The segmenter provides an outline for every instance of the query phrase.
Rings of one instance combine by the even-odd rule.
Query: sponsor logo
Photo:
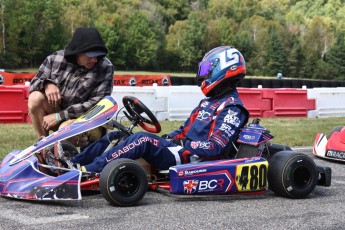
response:
[[[114,80],[113,83],[115,85],[125,85],[125,80]]]
[[[143,80],[140,82],[144,85],[151,85],[155,83],[159,84],[157,83],[160,81],[153,79],[145,79],[147,80]],[[162,82],[163,84],[163,80],[164,80],[163,78]],[[166,84],[168,83],[167,81]]]
[[[231,126],[225,123],[222,123],[221,127],[219,129],[223,131],[227,134],[228,137],[232,137],[230,136],[234,135],[235,131],[233,130],[232,130]]]
[[[211,115],[210,113],[203,110],[199,111],[197,118],[197,120],[203,121],[205,120],[207,121],[211,119],[210,117]]]
[[[195,193],[198,185],[198,180],[185,180],[187,181],[183,181],[184,193],[189,194]]]
[[[199,182],[198,192],[208,192],[216,190],[221,190],[223,189],[224,179],[220,178],[218,179],[204,180]],[[230,179],[229,184],[233,183],[232,182]]]
[[[214,144],[211,142],[202,142],[198,141],[196,142],[192,141],[191,143],[191,147],[194,149],[200,148],[203,149],[214,149]]]
[[[230,67],[230,70],[234,71],[235,70],[236,70],[238,66],[236,65],[234,65]]]
[[[202,103],[201,106],[202,107],[204,108],[208,106],[209,102],[206,101]]]
[[[185,170],[184,173],[185,176],[188,176],[201,173],[206,173],[207,171],[207,169],[198,169],[196,170]]]
[[[14,86],[15,85],[20,84],[24,84],[25,82],[29,82],[33,79],[29,78],[14,78],[13,81]],[[1,81],[1,75],[0,77],[0,83]]]
[[[197,180],[187,180],[183,181],[183,186],[185,195],[186,194],[192,194],[198,191],[198,192],[202,193],[215,191],[224,189],[224,186],[225,180],[221,178],[218,179],[202,180],[201,181]],[[233,183],[232,182],[230,179],[229,184]]]
[[[129,84],[131,86],[136,86],[136,80],[133,76],[131,79],[130,77]]]
[[[240,125],[240,120],[237,116],[238,113],[237,112],[233,112],[233,111],[229,109],[228,112],[228,113],[224,118],[224,122],[227,123],[231,124],[237,127]]]
[[[326,152],[326,156],[328,157],[341,159],[345,159],[345,152],[333,150],[329,150]]]
[[[137,140],[133,142],[132,142],[125,146],[121,149],[118,150],[113,153],[112,154],[108,160],[108,156],[106,159],[107,162],[109,162],[128,152],[136,147],[141,145],[146,142],[150,142],[154,145],[159,146],[160,142],[158,140],[147,137],[142,137]]]
[[[249,135],[243,135],[244,138],[248,140],[252,140],[255,139],[255,136]]]

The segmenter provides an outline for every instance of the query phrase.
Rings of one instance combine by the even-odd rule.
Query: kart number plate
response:
[[[239,192],[255,191],[260,190],[267,189],[267,180],[268,162],[266,161],[264,162],[260,162],[245,164],[237,165],[236,172],[236,185]]]

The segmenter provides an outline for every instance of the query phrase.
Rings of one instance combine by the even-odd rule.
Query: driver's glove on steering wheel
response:
[[[183,147],[184,147],[185,141],[186,143],[186,138],[179,138],[175,139],[171,139],[170,143],[171,142],[174,143]]]
[[[161,137],[175,144],[179,145],[183,147],[186,140],[186,138],[182,138],[172,139],[167,135],[169,134],[163,134]]]

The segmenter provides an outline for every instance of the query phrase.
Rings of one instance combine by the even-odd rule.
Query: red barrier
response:
[[[11,86],[14,85],[25,85],[25,82],[29,81],[30,82],[32,78],[37,74],[35,73],[25,73],[7,72],[0,72],[0,76],[1,74],[4,80],[3,85]]]
[[[290,88],[283,88],[277,89],[271,88],[273,89],[262,89],[263,93],[263,98],[272,98],[272,111],[264,111],[263,117],[307,117],[309,110],[315,110],[315,99],[307,99],[307,90],[298,89]]]
[[[151,86],[155,83],[159,86],[170,86],[171,84],[170,75],[117,75],[115,74],[113,78],[114,79],[113,84],[115,86]],[[0,72],[4,80],[3,85],[11,86],[14,85],[25,85],[25,82],[29,81],[29,83],[32,79],[36,74],[37,73],[27,73],[5,72]]]
[[[265,111],[271,111],[272,109],[272,98],[264,98],[262,89],[250,88],[238,88],[239,96],[242,101],[249,112],[251,117],[263,117]]]
[[[151,86],[155,83],[159,86],[170,86],[171,84],[170,75],[114,75],[114,86]]]
[[[28,113],[28,107],[27,102],[29,94],[28,87],[24,86],[0,86],[0,123],[20,123],[31,122]]]
[[[315,110],[315,100],[307,99],[307,90],[289,88],[271,89],[267,88],[263,89],[249,88],[238,88],[239,96],[250,113],[250,117],[307,117],[308,110]],[[31,122],[28,114],[28,110],[27,101],[28,103],[29,90],[27,86],[18,85],[16,86],[0,86],[0,123],[10,123]]]

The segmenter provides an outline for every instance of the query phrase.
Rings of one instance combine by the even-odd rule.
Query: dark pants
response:
[[[109,140],[111,141],[118,138],[120,134],[119,130],[103,136],[99,141],[93,143],[76,156],[72,161],[74,163],[78,163],[82,166],[85,166],[86,170],[92,172],[101,172],[107,163],[118,158],[127,158],[135,160],[136,159],[143,158],[155,168],[165,170],[174,165],[180,164],[181,160],[178,151],[181,147],[167,140],[150,133],[143,132],[139,132],[131,135],[121,143],[113,147],[109,150],[105,151],[109,144]]]

